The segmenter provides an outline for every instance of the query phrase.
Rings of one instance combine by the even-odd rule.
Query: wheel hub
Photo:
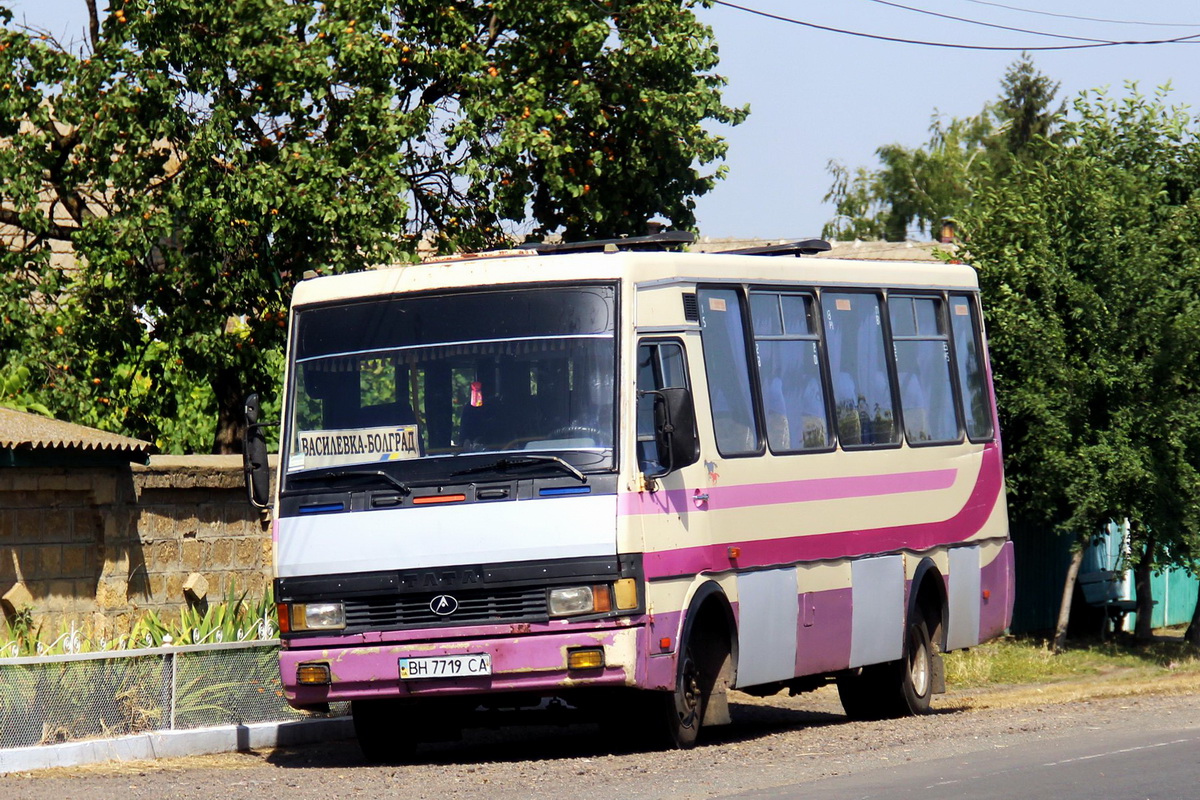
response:
[[[928,653],[925,644],[921,643],[915,648],[910,665],[910,677],[913,690],[918,697],[924,697],[928,692],[931,680]]]

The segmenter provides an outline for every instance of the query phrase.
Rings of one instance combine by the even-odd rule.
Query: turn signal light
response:
[[[329,685],[331,682],[331,672],[328,664],[321,662],[300,663],[297,668],[297,683],[304,685]]]
[[[629,610],[636,609],[638,605],[637,590],[637,584],[635,579],[631,578],[623,578],[616,581],[614,585],[615,604],[617,609],[622,610]]]
[[[605,664],[603,648],[583,648],[569,651],[567,667],[571,670],[586,670],[603,668]]]

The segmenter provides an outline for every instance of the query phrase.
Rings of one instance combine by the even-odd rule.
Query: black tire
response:
[[[416,750],[417,740],[405,732],[412,718],[404,713],[404,703],[392,700],[363,700],[350,703],[354,728],[363,756],[368,763],[379,764],[399,763],[410,758]]]
[[[652,691],[636,699],[632,725],[619,734],[639,749],[691,749],[696,745],[715,676],[708,675],[698,657],[703,655],[694,647],[686,646],[680,651],[675,690],[671,692]]]
[[[896,716],[917,715],[928,713],[931,704],[934,675],[932,642],[926,625],[923,619],[919,618],[908,626],[901,681],[901,703],[898,707]]]
[[[881,718],[880,711],[883,699],[880,695],[871,667],[852,670],[838,675],[836,681],[840,701],[847,716],[853,720],[868,720]]]
[[[903,657],[898,661],[868,666],[838,675],[837,682],[839,697],[847,716],[856,720],[874,720],[924,714],[929,711],[932,695],[934,673],[932,643],[924,620],[919,618],[908,624]]]
[[[689,643],[680,654],[675,691],[669,694],[665,716],[667,745],[674,749],[691,749],[696,744],[712,686],[711,676],[705,675],[695,649]]]

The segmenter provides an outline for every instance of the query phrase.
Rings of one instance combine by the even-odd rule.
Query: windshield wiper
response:
[[[326,480],[378,478],[394,487],[407,496],[411,492],[410,487],[387,472],[376,468],[344,469],[306,473],[287,477],[290,482],[313,482]]]
[[[557,467],[569,473],[582,483],[587,483],[587,478],[579,469],[560,457],[549,455],[524,455],[512,457],[505,457],[484,465],[461,470],[451,473],[452,476],[474,474],[492,471],[504,472],[511,468],[541,464],[549,464]]]

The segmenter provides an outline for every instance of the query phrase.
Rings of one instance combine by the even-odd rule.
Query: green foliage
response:
[[[1013,164],[1009,173],[978,192],[963,222],[970,248],[964,257],[977,267],[988,310],[988,326],[1006,448],[1012,515],[1076,533],[1100,530],[1109,520],[1131,520],[1134,565],[1195,568],[1200,551],[1200,399],[1196,377],[1200,372],[1200,149],[1198,125],[1182,109],[1166,107],[1164,92],[1150,99],[1131,93],[1118,101],[1098,91],[1084,96],[1074,106],[1079,119],[1064,126],[1062,142],[1048,144],[1037,160]]]
[[[60,417],[149,439],[166,450],[233,450],[240,399],[252,388],[274,396],[290,290],[305,271],[342,272],[413,258],[423,241],[442,252],[502,245],[511,234],[609,236],[643,232],[648,218],[661,216],[680,229],[694,226],[694,197],[710,190],[722,170],[703,171],[723,156],[726,144],[706,128],[713,122],[736,124],[746,113],[721,104],[715,42],[687,5],[667,0],[428,2],[281,0],[117,0],[87,53],[73,53],[50,39],[14,27],[0,14],[0,138],[0,221],[19,230],[13,249],[0,252],[0,270],[12,277],[0,290],[5,375],[22,365],[31,372],[26,391]],[[51,246],[69,243],[80,260],[72,269],[51,255]]]
[[[1023,56],[1009,68],[1002,83],[1002,96],[975,116],[962,119],[933,116],[928,143],[911,149],[898,144],[883,145],[876,151],[880,164],[877,169],[858,168],[853,171],[833,160],[828,165],[834,181],[824,200],[834,204],[837,216],[824,227],[823,236],[836,239],[862,239],[905,240],[914,229],[923,236],[933,233],[944,219],[958,219],[970,205],[976,193],[997,176],[1006,174],[1014,163],[1034,162],[1043,142],[1053,140],[1064,117],[1065,107],[1052,108],[1058,85],[1036,71],[1028,56]]]
[[[247,602],[247,593],[242,593],[236,600],[186,607],[180,610],[178,619],[160,617],[155,611],[147,612],[133,627],[129,636],[130,647],[154,647],[170,644],[180,645],[217,643],[269,638],[276,636],[275,607],[272,594],[269,590],[263,597]],[[228,598],[236,595],[236,588],[232,582],[224,595]]]
[[[895,144],[885,145],[876,151],[882,166],[875,172],[860,168],[852,174],[838,162],[830,162],[829,171],[834,175],[834,184],[824,199],[834,202],[838,216],[824,227],[823,236],[838,239],[882,239],[888,241],[904,241],[913,225],[926,234],[932,232],[942,219],[956,217],[967,204],[986,167],[984,153],[992,130],[990,118],[986,114],[964,120],[950,119],[947,123],[935,115],[930,128],[931,138],[925,146],[911,149]]]
[[[229,600],[181,609],[177,617],[164,617],[154,611],[147,611],[135,622],[130,633],[113,639],[94,636],[76,624],[64,625],[52,640],[47,641],[41,628],[35,626],[31,609],[20,609],[0,630],[0,658],[13,657],[59,655],[177,645],[221,643],[275,638],[278,634],[273,596],[269,590],[263,597],[251,598],[244,592],[239,595],[232,580],[225,595]]]
[[[0,372],[0,406],[28,413],[35,413],[50,417],[54,416],[47,407],[34,399],[30,390],[30,373],[28,367],[19,364],[6,374]]]
[[[17,610],[4,620],[4,645],[0,647],[0,655],[19,656],[35,655],[38,651],[38,643],[40,628],[35,626],[32,608],[26,607]]]

